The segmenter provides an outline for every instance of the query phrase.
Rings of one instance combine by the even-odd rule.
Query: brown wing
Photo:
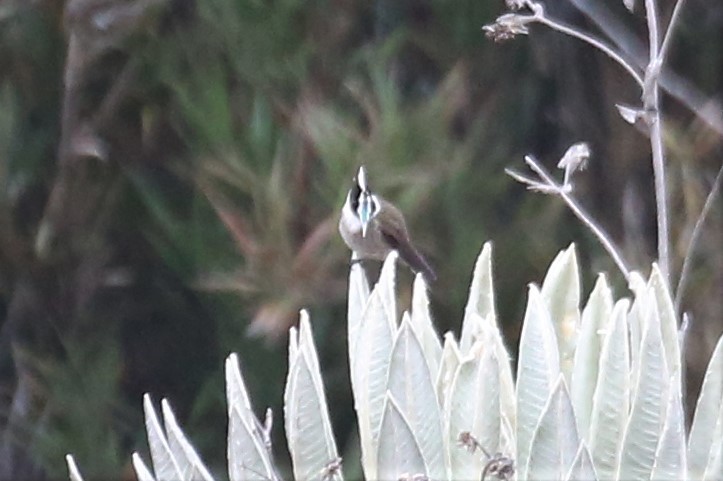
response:
[[[384,221],[380,226],[381,233],[383,238],[387,244],[398,252],[401,259],[416,273],[421,272],[429,283],[434,282],[437,278],[433,269],[424,257],[411,243],[403,216],[397,208],[380,198],[382,205],[382,209],[390,211],[384,217]]]

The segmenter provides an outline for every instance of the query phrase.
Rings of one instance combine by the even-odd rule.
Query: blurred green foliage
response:
[[[627,251],[642,253],[631,261],[645,270],[654,240],[647,141],[609,113],[615,102],[636,99],[637,92],[605,58],[572,41],[541,31],[510,44],[494,45],[479,30],[503,11],[502,2],[431,0],[132,0],[17,1],[0,6],[0,399],[1,406],[0,479],[59,479],[65,452],[74,452],[89,479],[127,476],[130,451],[145,449],[140,414],[142,392],[169,398],[197,447],[222,479],[225,462],[225,414],[220,361],[231,351],[238,351],[255,405],[274,407],[279,428],[286,361],[285,336],[301,308],[310,308],[341,450],[356,450],[345,357],[345,291],[349,253],[336,234],[337,215],[358,165],[367,165],[374,188],[402,208],[416,242],[431,259],[441,278],[430,290],[439,329],[458,329],[474,259],[485,240],[494,241],[499,310],[513,346],[521,318],[525,283],[539,280],[554,253],[574,239],[578,243],[588,289],[597,270],[615,271],[611,260],[557,199],[527,193],[503,174],[505,167],[520,163],[524,153],[534,152],[552,166],[571,143],[588,139],[596,153],[590,172],[580,176],[577,191],[617,240],[630,237],[620,214],[626,189],[637,193],[639,237]],[[702,203],[721,139],[703,135],[689,113],[671,108],[671,170],[681,233]],[[681,28],[681,58],[688,72],[705,71],[708,93],[721,88],[721,73],[710,73],[711,57],[720,62],[719,26],[710,15],[708,33]],[[698,304],[718,286],[723,263],[717,250],[719,218],[700,248],[711,262],[696,271],[692,299],[701,320],[718,311],[720,299]],[[409,295],[410,274],[400,270],[402,297]],[[690,13],[706,10],[723,13],[719,5],[695,6]],[[570,5],[562,16],[585,25]],[[274,448],[286,460],[280,436]],[[689,168],[687,158],[700,159],[699,167]]]

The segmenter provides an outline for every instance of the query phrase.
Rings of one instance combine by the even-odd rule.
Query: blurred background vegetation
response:
[[[6,0],[0,3],[0,463],[0,479],[65,479],[64,453],[74,452],[88,479],[130,479],[130,452],[146,450],[141,412],[141,393],[169,398],[206,462],[224,479],[226,425],[221,362],[231,350],[239,353],[256,408],[273,407],[277,416],[275,449],[282,464],[287,461],[280,423],[288,328],[304,306],[311,311],[334,424],[349,474],[353,477],[356,445],[346,359],[345,294],[349,253],[336,232],[337,215],[356,168],[365,163],[375,189],[402,207],[417,244],[429,256],[440,277],[430,292],[439,331],[458,329],[474,261],[484,241],[494,241],[499,312],[510,346],[516,345],[528,281],[539,281],[557,250],[577,242],[587,296],[597,271],[607,271],[620,297],[627,291],[611,260],[558,199],[527,192],[503,173],[506,166],[521,166],[523,154],[533,153],[552,169],[569,145],[586,139],[595,151],[589,169],[577,177],[576,194],[623,248],[630,263],[647,273],[656,242],[648,139],[619,118],[613,104],[639,102],[639,93],[616,65],[584,45],[539,27],[510,43],[494,44],[480,30],[505,10],[499,0]],[[682,102],[666,97],[665,106],[675,270],[679,270],[693,226],[721,162],[721,137]],[[693,318],[689,351],[690,390],[694,396],[703,367],[723,324],[723,205],[718,197],[695,255],[691,282],[683,304]],[[691,93],[715,114],[723,82],[723,3],[688,0],[670,63]],[[646,39],[642,14],[629,15],[620,2],[597,2],[636,42]],[[547,8],[559,18],[594,31],[598,28],[571,3],[549,1]],[[409,272],[400,268],[401,297],[408,296]],[[668,18],[673,1],[662,1],[662,17]]]

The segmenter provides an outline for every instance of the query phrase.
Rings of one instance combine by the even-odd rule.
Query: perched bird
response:
[[[343,207],[339,223],[339,231],[345,242],[354,254],[354,259],[359,260],[367,259],[384,260],[392,250],[396,250],[401,258],[415,273],[421,272],[429,283],[436,280],[436,275],[426,260],[411,243],[406,225],[401,211],[389,202],[375,194],[369,189],[363,165],[359,171],[349,192]]]

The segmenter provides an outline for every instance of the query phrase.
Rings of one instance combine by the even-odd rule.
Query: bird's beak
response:
[[[365,170],[363,166],[360,166],[357,176],[356,180],[360,190],[364,191],[368,191],[368,187],[367,187]]]
[[[366,234],[368,226],[368,222],[362,222],[362,237],[366,237]]]

